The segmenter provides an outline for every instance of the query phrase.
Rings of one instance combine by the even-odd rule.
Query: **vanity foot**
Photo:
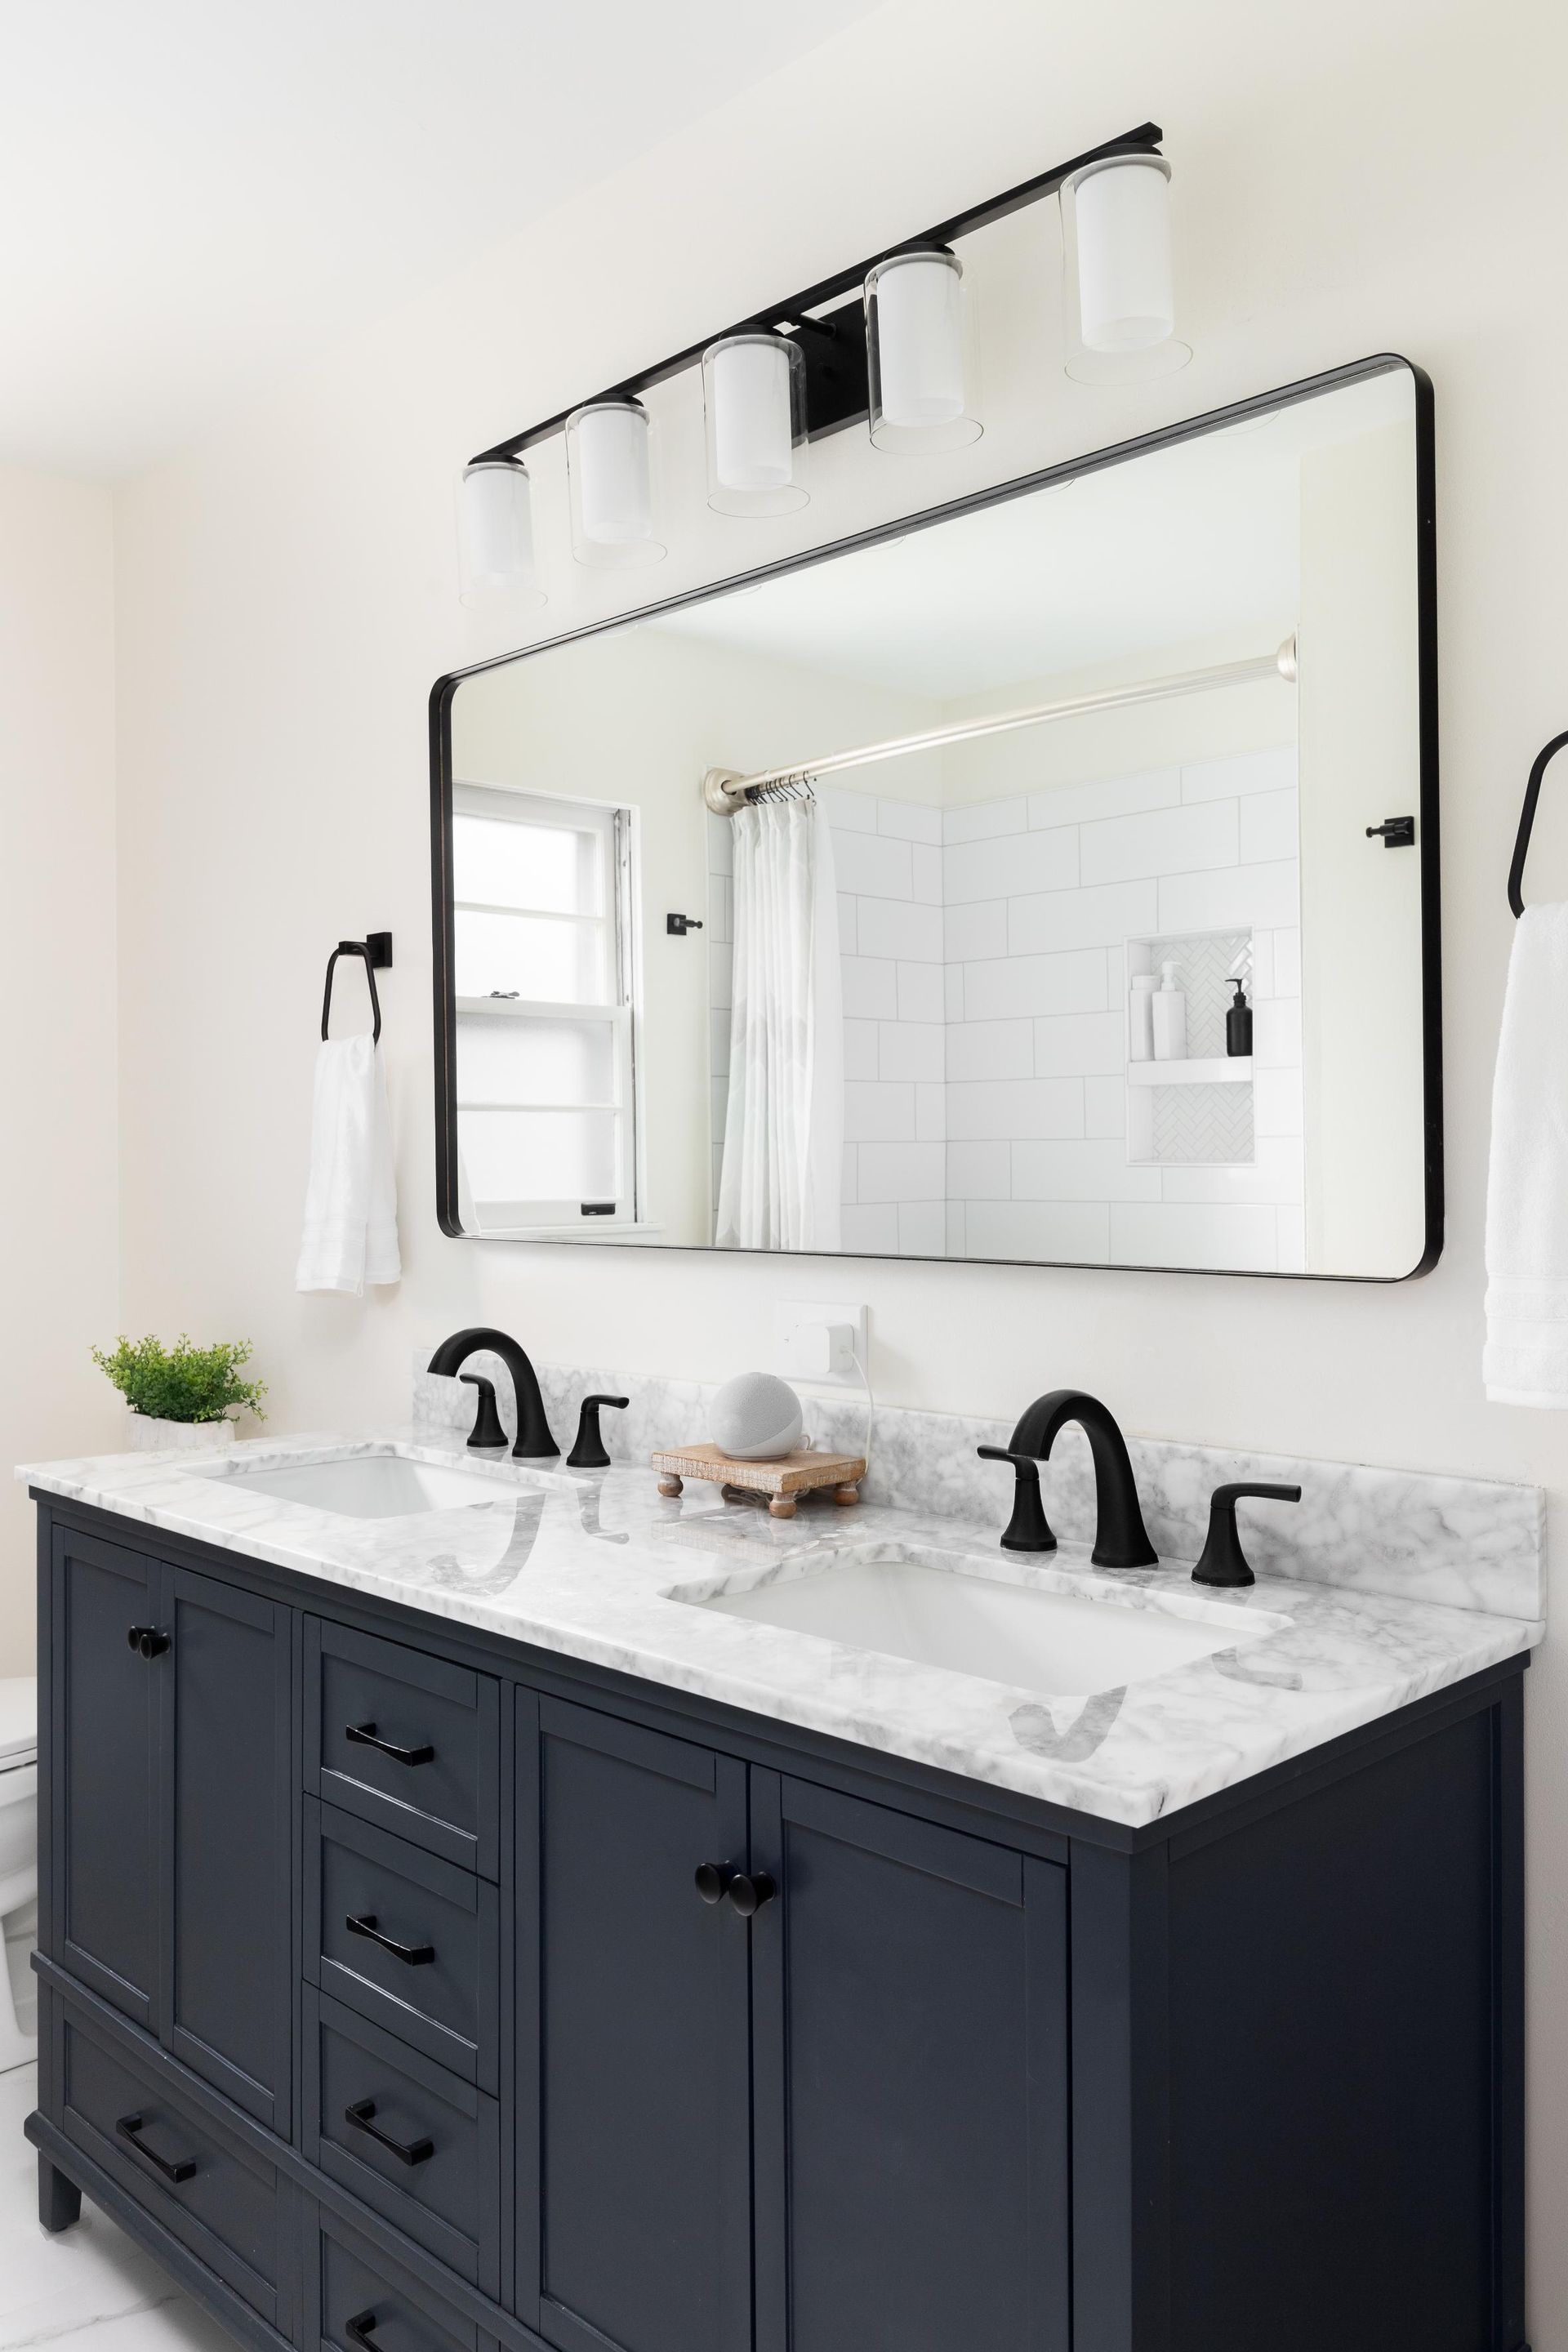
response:
[[[60,2171],[48,2158],[40,2153],[38,2157],[38,2206],[40,2225],[47,2232],[58,2233],[76,2223],[79,2219],[82,2198],[81,2190]]]
[[[779,1495],[770,1499],[768,1507],[770,1516],[781,1519],[792,1519],[795,1515],[797,1507],[796,1498],[790,1495]]]
[[[683,1492],[683,1481],[680,1476],[672,1475],[660,1475],[658,1484],[658,1491],[662,1496],[678,1497]]]
[[[833,1491],[833,1500],[839,1507],[847,1507],[857,1505],[859,1500],[858,1489],[857,1484],[847,1483],[837,1486]]]

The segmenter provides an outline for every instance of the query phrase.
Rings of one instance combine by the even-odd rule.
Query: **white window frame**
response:
[[[640,1230],[638,1205],[642,1189],[641,1117],[637,1045],[638,963],[636,813],[632,809],[589,800],[480,782],[457,782],[452,790],[453,824],[467,815],[528,825],[565,826],[600,835],[607,903],[599,916],[518,908],[453,895],[452,918],[468,912],[529,915],[529,919],[574,924],[608,923],[611,996],[600,1003],[455,995],[455,1013],[459,1030],[465,1018],[512,1018],[524,1022],[603,1024],[612,1035],[612,1097],[607,1101],[542,1102],[468,1099],[454,1090],[460,1162],[462,1114],[489,1110],[551,1111],[606,1110],[613,1114],[616,1203],[611,1214],[585,1214],[581,1200],[563,1198],[472,1202],[479,1235],[592,1239],[610,1233]]]

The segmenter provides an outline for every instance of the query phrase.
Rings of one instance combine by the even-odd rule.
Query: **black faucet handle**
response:
[[[477,1407],[473,1431],[468,1441],[468,1448],[503,1447],[507,1443],[507,1436],[500,1417],[493,1383],[484,1376],[464,1373],[458,1376],[462,1383],[474,1386],[478,1391]]]
[[[1212,1495],[1208,1529],[1204,1550],[1192,1574],[1194,1581],[1216,1587],[1246,1587],[1255,1583],[1255,1575],[1242,1549],[1236,1516],[1236,1504],[1245,1497],[1299,1502],[1303,1489],[1298,1485],[1242,1482],[1219,1486]]]
[[[1056,1549],[1058,1541],[1047,1520],[1040,1492],[1040,1460],[1033,1454],[996,1446],[981,1445],[976,1448],[978,1458],[1012,1463],[1016,1475],[1014,1507],[1009,1523],[1000,1540],[1001,1548],[1023,1552],[1045,1552]]]
[[[584,1398],[582,1404],[576,1438],[567,1459],[567,1466],[601,1468],[610,1466],[610,1458],[604,1445],[598,1416],[601,1408],[625,1409],[630,1401],[626,1397],[594,1393]]]

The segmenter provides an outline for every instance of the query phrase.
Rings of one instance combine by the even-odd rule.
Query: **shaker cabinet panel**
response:
[[[1066,1871],[879,1806],[761,1770],[752,1773],[752,1858],[779,1888],[752,1926],[757,2095],[757,2352],[858,2352],[879,2344],[919,2352],[1066,2352],[1068,2322]]]
[[[163,1572],[157,1563],[92,1536],[56,1528],[52,1539],[50,1830],[54,1958],[121,2012],[143,2028],[157,2031],[158,1937],[157,1814],[158,1709],[168,1658],[156,1653],[145,1656],[132,1643],[134,1629],[162,1630],[157,1624]]]
[[[693,1876],[703,1863],[742,1867],[746,1857],[746,1773],[741,1762],[584,1707],[519,1694],[518,2307],[521,2315],[565,2352],[738,2352],[751,2342],[749,2018],[747,1925],[728,1901],[704,1902]]]

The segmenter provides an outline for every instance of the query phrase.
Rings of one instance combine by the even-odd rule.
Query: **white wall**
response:
[[[280,1426],[365,1424],[405,1409],[408,1347],[479,1318],[506,1325],[545,1356],[717,1377],[761,1357],[773,1298],[822,1291],[821,1265],[443,1240],[433,1218],[425,715],[431,677],[520,635],[455,604],[450,484],[466,454],[788,289],[1155,112],[1175,159],[1183,320],[1197,355],[1185,373],[1140,391],[1088,391],[1061,375],[1049,216],[1016,215],[973,272],[984,343],[987,434],[970,452],[924,463],[871,460],[856,433],[820,445],[815,501],[795,522],[731,524],[701,510],[699,404],[690,384],[664,386],[655,405],[689,499],[659,578],[572,580],[541,628],[731,567],[1384,348],[1407,352],[1436,379],[1438,429],[1450,1241],[1436,1275],[1403,1288],[883,1264],[854,1278],[872,1309],[879,1388],[894,1400],[1004,1414],[1064,1380],[1104,1393],[1131,1430],[1542,1480],[1560,1528],[1568,1432],[1552,1417],[1485,1406],[1480,1389],[1483,1183],[1491,1063],[1510,926],[1502,888],[1525,767],[1564,715],[1567,312],[1539,296],[1561,280],[1560,93],[1568,66],[1568,18],[1522,0],[1483,12],[1438,0],[1325,1],[1310,18],[1227,0],[1069,10],[1023,0],[898,0],[856,29],[339,352],[123,498],[121,511],[125,1312],[132,1326],[251,1336]],[[321,971],[334,940],[389,924],[397,946],[384,993],[401,1150],[405,1284],[363,1304],[291,1291]],[[1568,2352],[1567,1916],[1556,1888],[1568,1828],[1568,1667],[1560,1643],[1529,1675],[1534,2346]],[[1544,824],[1534,893],[1568,892],[1568,860]],[[561,577],[558,472],[541,467],[543,525]]]
[[[113,586],[110,498],[105,490],[29,471],[0,467],[0,1001],[5,1009],[7,1147],[0,1158],[0,1459],[5,1465],[114,1444],[123,1409],[89,1355],[92,1345],[112,1345],[117,1321]],[[6,1481],[0,1492],[0,1675],[31,1671],[34,1654],[34,1515],[24,1490]]]

